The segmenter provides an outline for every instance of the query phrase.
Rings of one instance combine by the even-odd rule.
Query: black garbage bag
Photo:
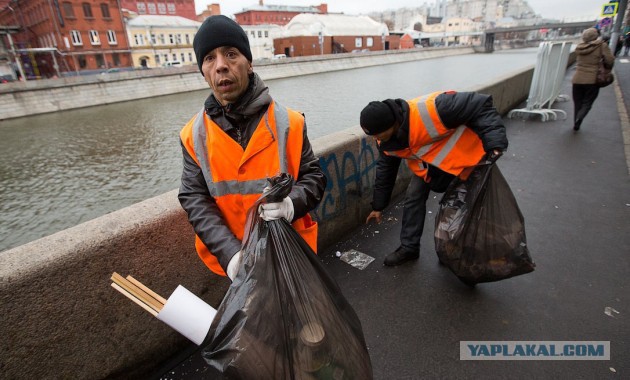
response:
[[[334,279],[330,277],[309,246],[285,219],[266,222],[259,217],[257,211],[260,203],[280,201],[290,193],[293,180],[287,173],[271,179],[260,200],[249,210],[243,245],[243,255],[239,271],[221,303],[206,339],[207,344],[202,351],[202,356],[216,374],[212,378],[255,380],[260,379],[372,379],[372,368],[359,319],[341,292]]]
[[[526,240],[524,219],[512,191],[495,163],[486,163],[476,166],[466,180],[456,178],[449,186],[440,202],[440,207],[435,222],[435,247],[440,262],[445,265],[461,280],[468,285],[501,280],[534,271],[535,265],[530,256]]]

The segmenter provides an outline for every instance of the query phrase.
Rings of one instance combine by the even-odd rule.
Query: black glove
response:
[[[486,154],[486,162],[489,164],[493,164],[503,155],[503,151],[502,151],[498,149],[494,149]]]

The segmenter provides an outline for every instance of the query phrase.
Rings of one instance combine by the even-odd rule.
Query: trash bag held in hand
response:
[[[258,207],[264,202],[276,202],[283,199],[289,194],[293,181],[288,173],[269,179],[270,184],[256,204],[249,210],[242,249],[243,257],[238,273],[220,305],[207,337],[202,356],[216,374],[211,378],[238,379],[372,379],[372,368],[359,319],[339,289],[334,279],[329,276],[309,246],[285,219],[265,221],[258,216]]]
[[[487,163],[478,165],[466,180],[456,179],[452,182],[440,202],[440,208],[435,221],[435,246],[439,260],[445,265],[466,284],[473,285],[477,283],[497,281],[533,271],[535,266],[530,256],[526,241],[524,219],[512,191],[496,165]]]

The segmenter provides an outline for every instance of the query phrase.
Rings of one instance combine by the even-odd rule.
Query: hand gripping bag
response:
[[[287,173],[273,178],[258,202],[249,210],[243,245],[243,256],[239,271],[221,303],[206,339],[209,343],[202,351],[203,358],[215,373],[212,378],[257,380],[255,379],[372,379],[372,368],[359,319],[350,305],[343,296],[334,279],[330,277],[311,249],[287,221],[283,219],[266,222],[259,217],[257,211],[260,203],[279,201],[289,194],[293,181]]]
[[[456,178],[449,186],[440,202],[439,212],[435,220],[435,247],[440,262],[448,267],[460,280],[469,285],[485,282],[497,281],[534,271],[535,265],[530,256],[526,240],[524,218],[509,186],[496,164],[486,163],[476,166],[466,180]]]

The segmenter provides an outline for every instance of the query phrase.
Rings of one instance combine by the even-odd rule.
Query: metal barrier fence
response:
[[[530,89],[526,105],[526,108],[516,109],[509,112],[507,116],[511,119],[514,115],[533,114],[541,115],[542,121],[553,120],[557,120],[557,114],[561,114],[564,120],[567,116],[565,111],[551,108],[558,99],[567,101],[569,97],[559,94],[562,84],[569,60],[571,46],[571,42],[542,42],[539,47],[536,64]]]

